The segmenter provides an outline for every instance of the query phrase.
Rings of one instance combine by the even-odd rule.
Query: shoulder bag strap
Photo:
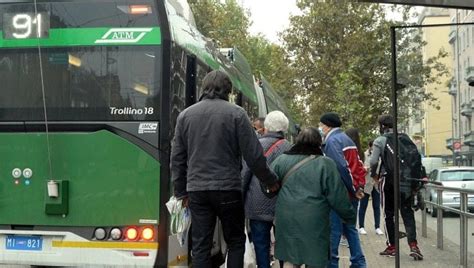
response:
[[[270,155],[273,150],[279,145],[283,143],[285,140],[283,139],[281,139],[277,141],[273,144],[272,145],[265,153],[264,156],[267,157],[269,156],[267,155]]]
[[[299,162],[290,169],[285,175],[283,179],[281,184],[283,185],[292,174],[301,167],[308,162],[313,159],[315,159],[319,156],[315,155],[310,155]]]

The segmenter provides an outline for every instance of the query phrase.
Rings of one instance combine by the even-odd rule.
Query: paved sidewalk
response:
[[[420,217],[417,217],[417,238],[421,252],[424,256],[424,260],[420,261],[415,261],[409,255],[409,250],[406,238],[400,240],[400,267],[415,267],[431,268],[435,267],[452,268],[460,267],[459,246],[451,242],[447,239],[444,239],[444,250],[441,250],[436,247],[436,230],[428,229],[428,238],[421,237],[421,224]],[[385,235],[375,235],[374,220],[371,204],[369,204],[366,215],[365,222],[365,228],[368,233],[367,235],[360,235],[363,250],[366,257],[369,268],[374,267],[395,267],[395,258],[380,256],[379,252],[384,250],[386,246],[385,241]],[[350,256],[349,248],[346,246],[340,246],[340,268],[347,268],[351,265],[349,260]],[[474,255],[469,256],[469,267],[474,267]],[[400,228],[401,231],[406,231],[401,221]],[[382,214],[381,224],[383,224],[383,212]],[[419,210],[415,213],[421,213]]]

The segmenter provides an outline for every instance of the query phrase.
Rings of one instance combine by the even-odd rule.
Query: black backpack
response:
[[[398,135],[400,169],[399,173],[400,177],[399,182],[401,195],[403,200],[411,197],[420,187],[421,182],[419,181],[422,177],[422,167],[421,156],[416,145],[412,141],[406,134],[402,133]],[[395,142],[394,133],[386,133],[384,135],[387,139],[383,154],[382,161],[386,174],[385,178],[387,183],[393,186],[394,172],[394,162],[395,158],[394,149],[395,148],[394,144]]]

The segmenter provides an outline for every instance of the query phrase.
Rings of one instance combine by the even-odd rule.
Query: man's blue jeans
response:
[[[254,220],[250,219],[250,224],[252,239],[254,245],[256,257],[257,265],[260,268],[270,268],[270,247],[271,239],[270,234],[272,226],[272,222],[266,221]]]
[[[351,264],[351,268],[367,268],[366,260],[361,247],[358,232],[355,225],[353,225],[342,223],[342,221],[335,211],[331,209],[330,218],[331,232],[330,236],[331,258],[328,267],[333,268],[339,268],[338,261],[339,263],[338,250],[339,244],[342,233],[346,236],[349,245],[351,257],[350,258]],[[354,200],[350,202],[354,205],[354,210],[357,212],[358,201]]]

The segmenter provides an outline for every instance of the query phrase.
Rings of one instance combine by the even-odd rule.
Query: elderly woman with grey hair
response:
[[[257,266],[260,268],[270,267],[270,247],[271,241],[270,234],[274,218],[276,199],[276,194],[271,195],[263,193],[259,180],[250,171],[245,163],[242,171],[243,183],[243,191],[245,206],[245,213],[250,222],[250,226],[253,244],[254,244],[257,262]],[[280,111],[272,111],[266,117],[264,123],[265,132],[259,139],[264,151],[269,165],[280,155],[291,148],[291,144],[286,140],[284,134],[288,131],[289,122],[288,118]]]

